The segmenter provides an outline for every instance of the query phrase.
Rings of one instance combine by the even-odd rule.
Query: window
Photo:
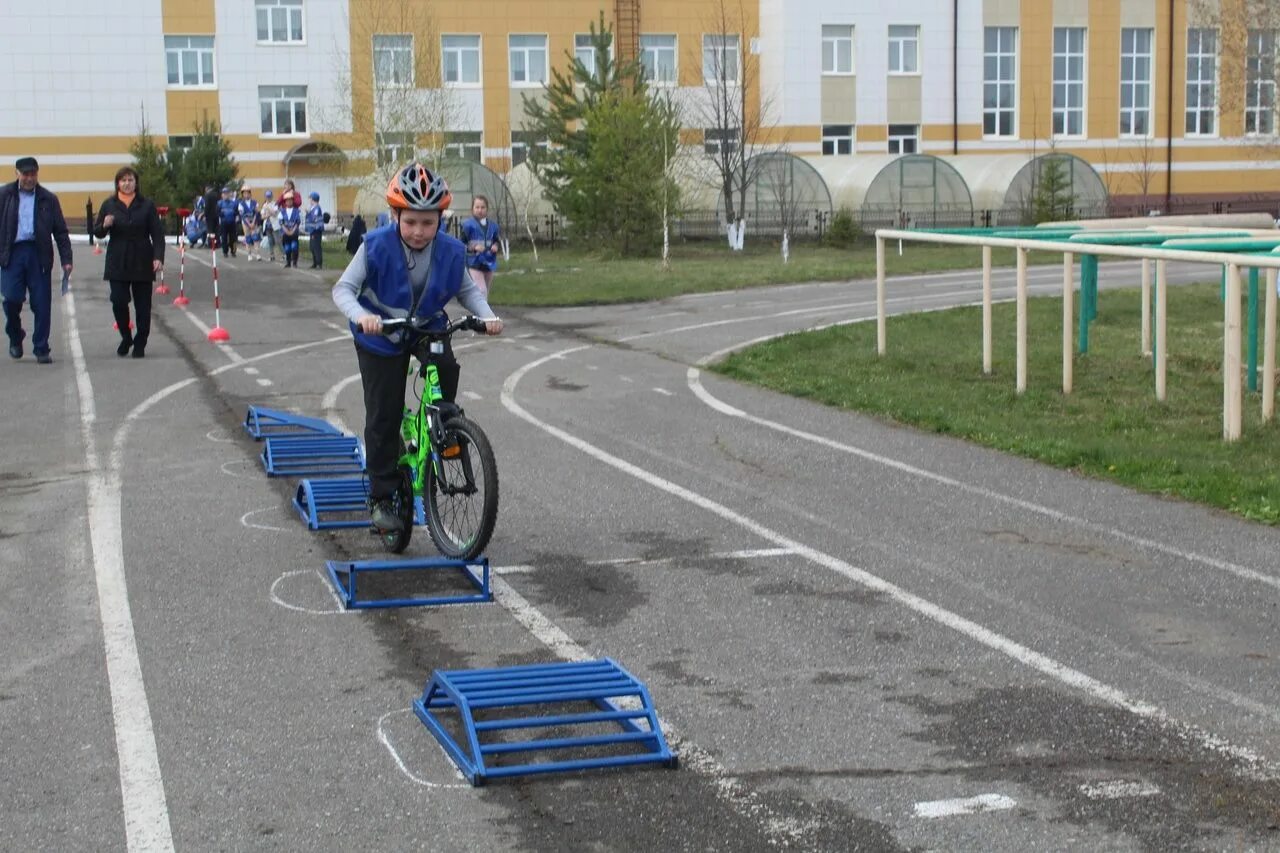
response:
[[[822,130],[822,151],[823,155],[851,154],[853,150],[853,142],[854,126],[850,124],[842,125],[823,125]]]
[[[1077,27],[1055,27],[1053,38],[1053,135],[1058,136],[1084,136],[1085,39],[1086,29]]]
[[[1120,113],[1120,135],[1144,137],[1151,135],[1152,69],[1153,30],[1149,28],[1122,28],[1121,34]]]
[[[511,135],[512,168],[528,160],[530,152],[535,147],[545,152],[549,147],[548,139],[537,137],[535,133],[528,131],[513,131]]]
[[[303,20],[303,0],[255,0],[257,31],[257,41],[261,43],[300,43],[304,41]]]
[[[709,128],[704,131],[704,150],[706,154],[714,156],[724,153],[731,153],[737,150],[739,137],[738,128]]]
[[[1252,135],[1269,135],[1275,133],[1276,45],[1276,30],[1249,30],[1247,38],[1246,77],[1245,132]]]
[[[912,25],[890,25],[888,29],[889,37],[889,72],[893,74],[914,74],[919,72],[918,56],[919,40],[919,27]]]
[[[1017,41],[1018,29],[1013,27],[987,27],[984,31],[983,134],[989,137],[1016,137],[1016,93]]]
[[[378,166],[383,168],[416,160],[416,146],[413,132],[407,131],[379,132],[375,134],[375,147]]]
[[[168,136],[168,147],[170,151],[177,150],[185,151],[193,147],[194,143],[194,137],[189,135]]]
[[[166,36],[164,40],[167,69],[167,84],[172,87],[198,87],[215,85],[214,68],[214,38],[210,36]]]
[[[443,78],[446,83],[469,84],[480,84],[480,37],[463,35],[443,35],[442,42]]]
[[[373,35],[374,83],[379,86],[411,87],[413,83],[413,35]]]
[[[919,125],[888,125],[888,152],[892,154],[908,154],[917,153],[919,146]]]
[[[482,131],[462,131],[460,132],[448,132],[444,134],[444,151],[446,156],[480,163],[482,159]]]
[[[739,80],[739,35],[703,35],[703,64],[704,82],[711,83],[737,84]]]
[[[1186,135],[1209,136],[1216,134],[1217,44],[1217,30],[1210,28],[1192,28],[1188,30],[1186,107],[1185,130]]]
[[[823,25],[821,30],[822,38],[822,65],[823,75],[853,75],[853,27],[845,25]]]
[[[510,35],[509,40],[510,82],[521,84],[541,84],[547,81],[547,39],[545,35]]]
[[[262,135],[282,135],[305,136],[307,132],[306,109],[307,86],[259,86],[259,98]]]
[[[593,79],[599,79],[601,75],[601,63],[597,60],[595,47],[592,36],[588,34],[575,34],[575,41],[574,56],[576,60],[581,62],[588,71]]]
[[[675,35],[648,35],[642,34],[639,38],[640,59],[646,79],[652,83],[663,85],[674,85],[677,80],[677,40]]]

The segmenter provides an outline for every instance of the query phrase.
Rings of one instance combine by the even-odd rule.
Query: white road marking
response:
[[[219,443],[234,443],[235,439],[227,435],[225,429],[219,427],[208,431],[205,437],[212,442]]]
[[[439,744],[439,741],[432,737],[431,741],[437,745],[456,778],[461,781],[457,783],[444,783],[434,782],[423,778],[412,772],[401,758],[398,752],[387,735],[384,726],[386,720],[393,716],[404,714],[412,714],[414,710],[402,708],[385,713],[379,718],[376,728],[377,738],[390,754],[398,769],[409,779],[420,786],[436,789],[467,789],[471,787],[466,781],[452,760]]]
[[[500,575],[516,574],[534,572],[535,566],[524,564],[517,564],[515,565],[492,567],[491,569],[492,573]]]
[[[327,389],[321,400],[322,417],[344,432],[352,432],[335,410],[338,395],[349,385],[360,380],[361,376],[358,372],[344,378]]]
[[[599,461],[723,519],[781,547],[793,549],[797,555],[895,601],[903,607],[951,629],[1052,679],[1106,703],[1166,726],[1211,751],[1233,758],[1257,772],[1277,772],[1261,756],[1246,748],[1235,745],[1197,726],[1177,720],[1156,705],[1130,696],[1123,691],[1017,642],[997,632],[921,597],[866,570],[793,539],[704,496],[613,455],[566,431],[540,420],[518,404],[514,397],[515,388],[524,376],[539,365],[591,348],[585,345],[567,349],[529,363],[512,373],[504,383],[501,397],[503,405],[518,417]]]
[[[675,396],[674,393],[666,389],[659,387],[654,387],[652,390],[658,394],[670,397]]]
[[[709,393],[701,383],[699,367],[690,367],[687,372],[687,382],[694,395],[716,411],[882,465],[915,476],[1047,517],[1059,522],[1076,526],[1129,543],[1138,547],[1215,568],[1240,578],[1280,589],[1280,576],[1270,575],[1224,560],[1175,547],[1159,541],[1149,539],[984,487],[968,483],[857,447],[756,416],[721,401]],[[703,366],[731,350],[726,349],[698,360],[698,364]],[[771,335],[756,339],[753,343],[778,337]]]
[[[259,386],[264,387],[269,387],[273,385],[272,380],[265,378],[258,378],[256,381]]]
[[[248,478],[248,475],[229,470],[229,466],[252,464],[261,464],[261,460],[257,456],[247,459],[242,458],[225,461],[220,466],[221,473],[234,478]]]
[[[1124,798],[1154,796],[1161,793],[1160,788],[1150,782],[1130,780],[1115,780],[1106,782],[1084,784],[1079,787],[1080,792],[1088,798],[1098,800],[1107,800]]]
[[[68,295],[63,302],[66,310],[69,346],[75,370],[88,477],[87,502],[88,522],[112,707],[127,849],[131,851],[170,851],[174,849],[166,796],[136,640],[124,568],[121,507],[121,459],[114,448],[104,467],[96,451],[93,427],[96,421],[95,400],[78,328],[74,295]]]
[[[320,569],[302,569],[285,572],[272,583],[269,589],[269,597],[272,602],[286,609],[311,615],[341,615],[349,612],[354,613],[359,611],[349,611],[341,605],[341,601],[336,595],[328,578],[322,574]],[[335,606],[333,610],[322,610],[296,605],[286,601],[279,595],[278,590],[281,583],[285,581],[301,575],[309,575],[316,576],[335,601]]]
[[[683,559],[750,559],[790,555],[797,552],[789,548],[763,548],[711,553],[703,555],[690,555]],[[650,559],[637,557],[630,558],[617,558],[605,560],[587,561],[584,565],[593,566],[649,565],[670,563],[682,558],[667,557]]]
[[[914,817],[928,819],[976,814],[1014,808],[1017,802],[1006,796],[998,794],[984,794],[967,798],[922,802],[914,804]]]
[[[256,376],[261,372],[255,367],[244,367],[244,373],[251,376]]]
[[[240,518],[240,524],[249,529],[255,529],[276,532],[285,532],[286,528],[267,525],[258,524],[248,521],[249,517],[254,515],[272,510],[279,510],[278,506],[271,506],[249,511],[243,514]]]
[[[469,400],[478,401],[483,399],[481,395],[475,392],[467,390],[468,391],[462,391],[461,393],[463,397]]]

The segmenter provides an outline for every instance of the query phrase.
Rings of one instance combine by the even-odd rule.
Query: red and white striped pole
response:
[[[173,301],[173,305],[181,307],[188,305],[190,300],[185,295],[185,265],[186,243],[185,238],[180,238],[179,246],[180,252],[179,279],[179,294]]]
[[[229,332],[220,325],[220,306],[219,283],[217,260],[217,251],[215,247],[211,252],[213,261],[212,268],[215,315],[215,325],[208,333],[208,340],[212,342],[225,342],[230,340]]]
[[[162,266],[159,271],[159,282],[154,291],[155,294],[167,295],[170,291],[170,289],[165,282],[164,273],[164,269]]]

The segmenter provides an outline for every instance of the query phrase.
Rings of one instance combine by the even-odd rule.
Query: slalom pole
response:
[[[154,293],[156,294],[167,295],[171,290],[165,282],[165,275],[163,265],[159,271],[159,282],[155,288]]]
[[[180,307],[184,307],[188,305],[190,300],[185,295],[185,265],[186,243],[186,239],[180,236],[179,249],[180,254],[179,275],[179,294],[173,301],[173,305]]]
[[[230,340],[229,332],[220,325],[220,308],[219,279],[217,261],[217,248],[211,250],[212,258],[212,274],[214,295],[215,325],[209,332],[207,337],[210,342],[226,342]]]

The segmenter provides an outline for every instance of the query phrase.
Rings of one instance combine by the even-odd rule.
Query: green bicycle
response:
[[[415,519],[415,498],[422,499],[429,535],[441,554],[454,559],[475,559],[489,543],[496,524],[499,492],[497,466],[492,447],[484,431],[456,405],[443,401],[437,369],[430,356],[444,351],[444,342],[460,329],[484,332],[485,321],[467,315],[440,331],[427,331],[416,318],[383,320],[383,332],[405,330],[412,336],[412,352],[418,363],[414,392],[418,402],[417,410],[405,407],[401,428],[400,483],[392,503],[401,522],[401,530],[378,531],[387,550],[401,554],[410,542]]]

